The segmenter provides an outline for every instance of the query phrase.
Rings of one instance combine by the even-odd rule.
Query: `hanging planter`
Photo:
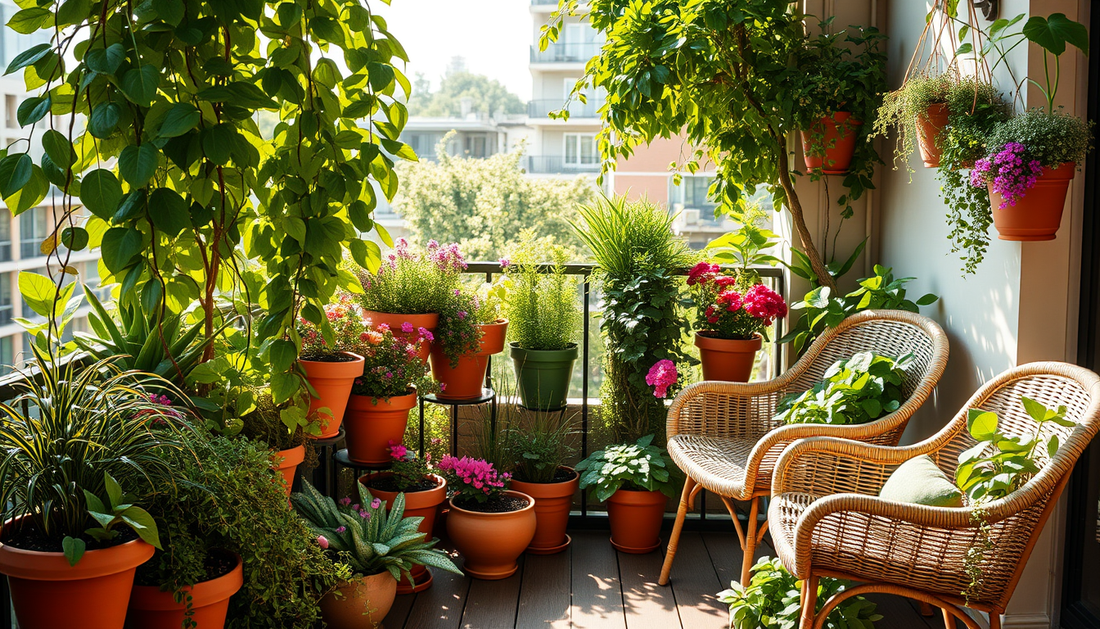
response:
[[[300,445],[296,447],[284,450],[280,450],[275,456],[276,461],[275,468],[282,476],[285,483],[285,491],[288,497],[291,493],[297,468],[304,461],[305,451],[304,445]]]
[[[439,315],[435,313],[421,314],[410,314],[388,313],[368,310],[364,310],[364,316],[369,322],[370,327],[377,330],[379,325],[384,324],[393,332],[394,336],[408,340],[411,344],[420,340],[419,355],[422,361],[427,363],[432,347],[431,338],[421,336],[420,329],[426,330],[434,335],[438,325]],[[406,332],[403,328],[406,323],[412,325],[412,330]]]
[[[393,472],[383,472],[374,474],[368,474],[359,478],[359,482],[368,487],[372,495],[386,502],[387,510],[391,508],[398,493],[405,493],[405,517],[418,517],[423,518],[418,530],[425,534],[426,539],[432,539],[436,518],[442,504],[446,501],[447,483],[442,477],[433,474],[428,478],[436,484],[428,489],[412,489],[399,492],[395,486],[391,489],[382,489],[393,482]],[[414,585],[409,584],[404,578],[398,583],[397,594],[409,594],[427,590],[432,584],[432,574],[424,565],[416,564],[410,571]]]
[[[939,135],[948,127],[949,110],[946,103],[936,103],[929,106],[924,113],[916,115],[916,127],[918,134],[918,146],[925,168],[935,168],[940,166],[942,151]]]
[[[155,586],[135,586],[131,595],[126,620],[126,629],[178,629],[184,626],[194,626],[200,629],[217,629],[224,627],[230,598],[243,586],[243,572],[241,558],[235,555],[235,565],[229,572],[219,577],[198,583],[182,590],[190,600],[190,605],[176,602],[174,593]],[[183,624],[186,617],[192,624]]]
[[[763,338],[758,332],[753,338],[746,340],[717,338],[709,331],[696,332],[694,344],[699,348],[704,380],[740,382],[748,382],[751,377],[757,353],[762,348]]]
[[[579,352],[577,345],[572,342],[567,348],[559,350],[526,350],[514,342],[510,344],[510,356],[513,362],[517,380],[517,389],[524,408],[546,411],[560,410],[566,406],[572,374]]]
[[[450,499],[450,510],[446,520],[446,527],[449,538],[466,559],[462,569],[473,577],[486,580],[497,580],[509,577],[518,569],[517,560],[534,538],[537,525],[534,498],[517,491],[503,491],[502,498],[509,505],[514,505],[513,509],[500,511],[478,511],[485,505],[463,503],[467,508],[460,507],[455,504],[457,497]]]
[[[351,389],[355,379],[363,375],[364,357],[350,352],[339,352],[345,360],[324,361],[298,360],[299,364],[305,372],[307,379],[318,395],[310,400],[309,416],[317,415],[322,424],[321,433],[317,438],[325,439],[337,436],[344,415]],[[321,408],[327,408],[328,412],[322,412]]]
[[[510,487],[535,499],[536,528],[534,537],[526,550],[527,553],[544,555],[557,553],[566,549],[571,541],[570,537],[566,534],[566,530],[574,496],[579,487],[579,474],[571,468],[562,466],[558,471],[567,473],[568,478],[559,482],[543,483],[525,482],[513,479]]]
[[[831,117],[823,117],[808,129],[801,131],[805,166],[809,170],[821,170],[823,174],[838,175],[847,173],[853,158],[857,134],[856,127],[862,125],[862,122],[851,118],[851,112],[835,112]]]
[[[504,318],[493,323],[479,325],[481,336],[479,349],[475,352],[466,354],[460,357],[456,366],[452,367],[450,357],[437,345],[431,349],[431,362],[433,375],[443,386],[437,397],[449,400],[462,400],[478,398],[482,395],[482,388],[485,382],[490,357],[503,351],[508,323]]]
[[[1055,239],[1061,220],[1069,185],[1075,174],[1076,164],[1071,161],[1055,168],[1043,167],[1033,186],[1020,197],[1015,200],[1015,204],[1006,204],[1002,195],[994,191],[992,182],[987,185],[993,210],[994,224],[998,231],[998,239],[1012,241],[1042,241]]]
[[[397,589],[397,581],[388,571],[383,572],[349,581],[336,587],[335,592],[331,592],[321,600],[320,605],[324,622],[330,629],[362,629],[366,627],[379,627],[393,605]]]
[[[408,418],[409,411],[417,405],[418,396],[414,391],[405,395],[381,398],[358,395],[351,395],[348,416],[345,425],[345,435],[348,457],[354,463],[369,466],[384,466],[390,463],[389,445],[391,441],[399,443],[403,440]]]

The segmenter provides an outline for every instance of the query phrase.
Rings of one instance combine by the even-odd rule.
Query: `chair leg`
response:
[[[956,625],[954,616],[946,609],[941,609],[944,620],[945,625],[945,629],[956,629]]]
[[[816,610],[818,583],[818,577],[811,571],[810,575],[802,583],[800,624],[799,625],[800,629],[813,629],[816,619]]]
[[[751,499],[751,506],[748,520],[746,524],[744,542],[742,547],[743,553],[743,562],[741,578],[741,582],[744,587],[749,584],[751,576],[751,568],[755,562],[754,558],[755,550],[759,540],[758,536],[765,528],[758,525],[757,521],[762,497],[755,497]]]
[[[1001,620],[1001,616],[999,612],[991,612],[990,615],[990,629],[1001,629],[1002,625]]]
[[[664,561],[658,584],[663,586],[668,585],[673,562],[686,516],[687,511],[692,507],[692,492],[697,484],[692,478],[688,477],[685,481],[674,525],[668,543]]]

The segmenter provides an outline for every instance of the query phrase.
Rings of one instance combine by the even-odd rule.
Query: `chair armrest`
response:
[[[902,463],[916,456],[935,453],[939,446],[938,442],[928,441],[904,447],[886,446],[833,437],[813,437],[796,441],[786,448],[778,458],[772,477],[772,494],[803,493],[820,496],[844,493],[877,495],[889,475]]]

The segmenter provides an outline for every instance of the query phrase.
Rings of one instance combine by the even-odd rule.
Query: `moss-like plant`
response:
[[[927,109],[933,105],[947,103],[948,95],[953,85],[958,83],[958,78],[950,74],[932,75],[921,74],[910,78],[898,89],[886,94],[876,116],[872,137],[886,136],[891,128],[896,128],[897,134],[894,155],[895,170],[899,161],[904,162],[910,171],[908,159],[916,147],[918,117],[928,119]]]
[[[504,311],[509,321],[509,337],[524,350],[560,350],[576,344],[581,321],[580,307],[576,278],[566,273],[567,251],[559,246],[552,246],[549,252],[549,268],[543,268],[546,258],[539,254],[533,232],[525,231],[517,248],[504,270],[509,280]]]

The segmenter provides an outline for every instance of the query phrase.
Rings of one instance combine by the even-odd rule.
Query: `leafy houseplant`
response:
[[[281,473],[286,485],[286,493],[289,498],[298,466],[305,463],[307,468],[316,466],[316,451],[303,426],[295,425],[288,429],[281,419],[280,409],[276,407],[269,390],[251,391],[247,401],[250,408],[242,408],[245,412],[241,418],[240,436],[264,444],[273,451],[274,468]]]
[[[789,629],[798,626],[801,612],[801,590],[799,581],[776,559],[762,556],[752,568],[752,576],[749,584],[731,583],[731,588],[718,594],[718,600],[729,605],[729,629]],[[856,596],[839,605],[825,620],[823,629],[873,629],[875,623],[883,618],[876,612],[877,605],[860,596]],[[815,605],[819,611],[831,597],[845,590],[851,584],[842,580],[826,577],[819,580]]]
[[[404,516],[405,504],[404,494],[398,494],[392,505],[385,505],[362,485],[358,484],[358,502],[352,506],[352,498],[342,498],[338,506],[330,497],[323,496],[307,482],[302,493],[292,495],[292,504],[316,536],[317,543],[333,560],[346,565],[350,573],[337,588],[340,598],[330,594],[320,604],[327,626],[344,629],[363,626],[364,616],[368,616],[368,622],[377,626],[388,612],[396,594],[397,582],[404,577],[411,582],[410,570],[415,565],[424,565],[462,574],[442,550],[434,548],[439,539],[427,538],[419,529],[421,518]]]
[[[685,242],[672,232],[673,215],[647,201],[634,202],[603,196],[592,205],[577,208],[584,223],[574,224],[578,235],[591,251],[598,266],[597,279],[603,296],[604,310],[600,325],[606,344],[601,417],[620,440],[663,431],[666,414],[663,402],[652,395],[645,380],[649,366],[664,359],[689,364],[692,360],[683,350],[683,336],[689,329],[680,307],[682,286],[676,272],[690,265],[694,257]]]
[[[788,424],[811,423],[839,425],[863,424],[897,410],[907,397],[902,390],[906,369],[912,362],[912,355],[908,354],[896,359],[867,351],[854,354],[850,359],[837,361],[826,370],[822,380],[809,390],[797,395],[790,395],[779,402],[776,419]]]
[[[509,285],[504,309],[510,325],[510,353],[515,369],[519,394],[525,407],[547,411],[564,408],[572,372],[579,353],[576,341],[581,320],[576,280],[566,273],[566,251],[561,247],[553,247],[550,252],[552,261],[548,268],[543,266],[531,232],[525,232],[516,251],[504,269]]]
[[[608,504],[608,513],[611,526],[611,543],[619,551],[631,553],[649,553],[661,544],[658,537],[667,499],[673,497],[678,488],[672,474],[675,469],[665,450],[652,444],[653,435],[647,435],[633,443],[619,444],[594,452],[576,466],[577,471],[581,472],[580,489],[595,487],[597,499]]]

